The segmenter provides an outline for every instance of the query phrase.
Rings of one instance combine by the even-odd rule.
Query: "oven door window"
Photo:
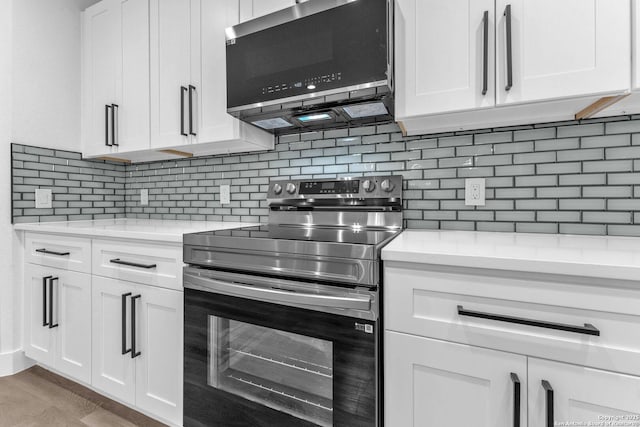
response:
[[[234,394],[255,402],[322,426],[333,426],[333,342],[214,316],[209,316],[209,372],[208,385],[217,389]]]

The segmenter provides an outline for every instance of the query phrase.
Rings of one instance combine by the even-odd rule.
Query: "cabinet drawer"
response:
[[[27,233],[25,239],[25,261],[29,263],[69,270],[87,273],[91,273],[91,240],[86,238],[79,238],[48,234]]]
[[[385,297],[386,329],[496,349],[610,370],[640,375],[640,319],[640,290],[557,282],[544,279],[503,275],[496,277],[480,270],[464,273],[419,266],[396,267],[387,265],[385,269]]]
[[[94,240],[92,260],[93,266],[93,274],[133,282],[180,290],[182,289],[181,281],[182,271],[182,248],[178,246],[159,245],[147,243],[109,241],[105,240]]]

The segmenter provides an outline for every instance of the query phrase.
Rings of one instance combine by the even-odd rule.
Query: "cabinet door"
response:
[[[140,286],[137,294],[142,296],[136,301],[137,307],[136,319],[139,339],[136,340],[136,350],[141,353],[136,358],[136,406],[181,426],[182,421],[183,357],[183,293],[149,286]]]
[[[553,389],[553,408],[555,425],[640,425],[640,377],[636,377],[577,366],[531,358],[528,360],[529,374],[528,386],[529,390],[529,427],[547,427],[547,394],[542,385],[542,380],[546,380]]]
[[[240,0],[240,23],[249,20],[272,13],[285,8],[290,7],[296,4],[296,0]]]
[[[114,0],[104,0],[85,10],[83,17],[83,94],[82,125],[83,155],[88,156],[97,156],[111,153],[112,149],[107,143],[111,144],[111,110],[105,107],[116,103],[116,84],[118,73],[119,26],[118,9]],[[109,132],[109,139],[107,142],[107,132]]]
[[[150,0],[150,75],[151,129],[151,148],[159,148],[183,145],[189,143],[189,137],[181,134],[188,133],[187,94],[183,88],[188,89],[190,83],[191,37],[191,0]]]
[[[526,358],[523,356],[386,331],[385,339],[385,424],[391,426],[510,427],[514,426],[515,396],[516,388],[510,373],[515,373],[521,381],[519,414],[521,425],[525,425],[527,411],[526,380]]]
[[[226,72],[226,51],[224,42],[225,36],[225,29],[238,23],[239,0],[192,0],[192,52],[191,63],[193,91],[191,99],[193,116],[192,121],[194,132],[191,142],[199,144],[204,153],[210,154],[272,149],[274,140],[272,135],[251,125],[241,122],[227,113]]]
[[[235,130],[238,126],[238,121],[227,113],[226,72],[226,66],[225,29],[238,23],[238,0],[192,0],[192,34],[192,81],[195,88],[193,103],[194,115],[195,139],[197,143],[229,140],[237,138]]]
[[[632,0],[632,50],[633,48],[632,56],[633,60],[632,69],[632,77],[633,75],[632,88],[636,90],[640,89],[640,4],[639,0]]]
[[[496,13],[499,18],[497,28],[497,103],[504,104],[624,91],[630,88],[630,0],[496,0]],[[507,91],[507,18],[504,14],[508,5],[511,5],[511,20],[513,79],[511,89]]]
[[[54,274],[59,279],[53,281],[54,299],[54,318],[58,325],[56,332],[56,355],[55,368],[61,372],[86,383],[91,383],[91,322],[92,318],[91,311],[91,276],[87,274],[68,271],[59,271]]]
[[[119,152],[134,151],[148,149],[150,141],[149,71],[149,0],[116,0],[118,9],[119,45],[117,61],[118,68],[117,93],[118,116],[116,141],[119,145],[113,150]]]
[[[48,366],[53,367],[55,362],[55,340],[53,332],[45,323],[48,323],[48,302],[50,298],[48,280],[44,281],[46,277],[52,277],[61,270],[29,264],[25,264],[24,274],[25,286],[24,298],[25,298],[25,354],[38,362]]]
[[[399,118],[493,106],[495,102],[494,79],[495,54],[494,41],[495,17],[493,0],[397,0],[395,16],[396,82],[396,107]],[[483,67],[486,59],[487,70]]]
[[[123,311],[122,296],[128,293],[133,294],[137,288],[132,284],[93,275],[92,294],[92,384],[95,388],[126,402],[133,404],[135,400],[135,361],[130,352],[122,354],[123,334],[127,350],[131,348],[131,325],[130,296],[125,299],[126,304]]]

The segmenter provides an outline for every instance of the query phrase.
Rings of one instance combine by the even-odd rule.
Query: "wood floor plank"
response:
[[[112,400],[86,387],[51,372],[38,365],[13,376],[0,377],[0,427],[55,427],[59,426],[80,427],[101,427],[105,426],[124,427],[161,427],[165,425],[130,408]]]
[[[33,372],[29,370],[16,375],[14,380],[21,388],[43,400],[49,405],[58,408],[67,414],[77,419],[80,419],[94,411],[99,405],[59,385],[49,381],[44,380]]]
[[[136,427],[135,425],[120,417],[110,412],[100,408],[98,408],[90,414],[86,416],[80,420],[84,425],[91,427]]]
[[[121,417],[137,426],[146,427],[164,427],[165,425],[145,415],[100,394],[79,384],[58,375],[38,366],[29,369],[35,375],[39,376],[45,380],[56,384],[79,395],[100,407]]]
[[[0,378],[0,427],[11,427],[30,416],[37,416],[48,408],[47,403],[36,396],[21,389],[17,384],[13,378],[10,377]]]
[[[49,407],[40,413],[41,414],[26,417],[23,421],[13,425],[13,427],[42,427],[46,426],[51,427],[86,427],[86,425],[76,418],[67,414],[59,408],[53,407]]]

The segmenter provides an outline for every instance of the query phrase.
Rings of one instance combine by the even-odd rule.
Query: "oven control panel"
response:
[[[309,181],[301,182],[300,192],[307,195],[328,194],[359,194],[360,181],[355,179],[353,180],[331,181],[324,181],[320,182],[316,181]]]
[[[402,194],[402,176],[370,176],[366,177],[359,177],[335,179],[297,180],[272,181],[269,186],[268,199],[310,199],[345,198],[371,199],[376,198],[400,198]]]

